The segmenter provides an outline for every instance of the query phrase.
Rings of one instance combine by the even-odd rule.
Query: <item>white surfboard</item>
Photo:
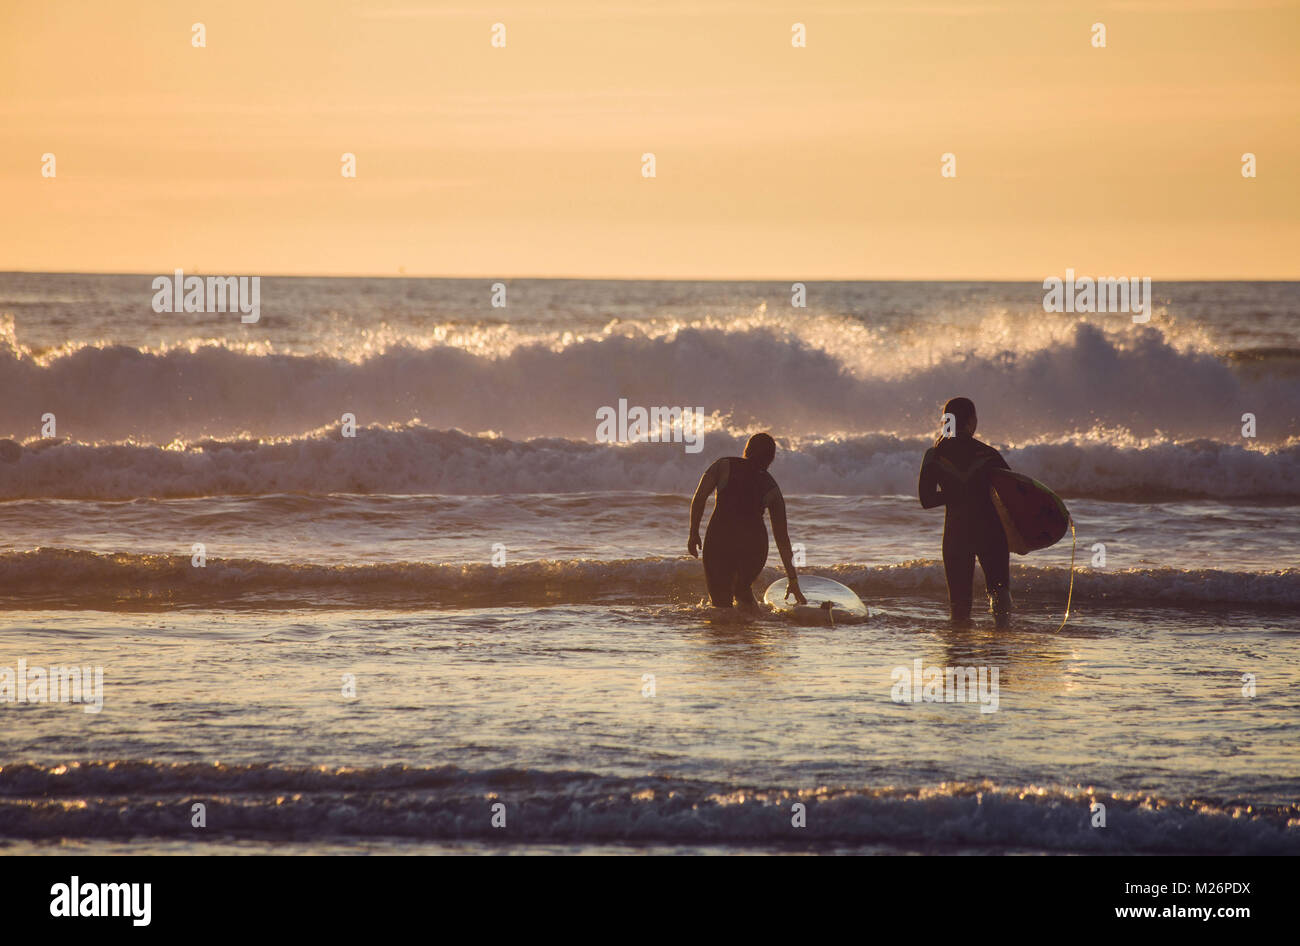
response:
[[[808,625],[832,625],[861,623],[868,620],[869,610],[856,593],[846,586],[831,579],[817,576],[800,576],[799,585],[808,601],[808,605],[798,605],[792,596],[786,601],[787,579],[782,578],[774,582],[765,592],[764,602],[778,613],[788,615],[797,623]]]

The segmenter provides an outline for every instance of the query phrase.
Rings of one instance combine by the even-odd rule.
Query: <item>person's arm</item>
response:
[[[934,448],[930,448],[926,453],[923,460],[918,483],[918,494],[922,508],[928,509],[947,504],[939,483],[935,463],[936,458]]]
[[[720,460],[714,462],[706,471],[701,478],[693,497],[691,505],[690,531],[688,539],[688,552],[693,557],[698,557],[699,549],[702,544],[699,533],[699,529],[708,498],[719,485],[718,466],[724,461]]]
[[[808,604],[799,586],[797,572],[793,563],[792,548],[788,533],[786,510],[783,497],[778,487],[773,487],[765,499],[772,525],[773,533],[787,577],[787,599],[792,593],[799,605]]]

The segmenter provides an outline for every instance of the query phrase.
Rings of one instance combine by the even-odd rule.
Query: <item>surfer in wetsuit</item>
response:
[[[989,471],[1009,468],[998,451],[973,437],[978,421],[973,401],[959,397],[950,399],[943,408],[944,416],[952,415],[954,436],[940,436],[924,456],[917,487],[922,507],[927,509],[942,505],[946,508],[942,550],[953,624],[964,625],[970,622],[975,558],[979,558],[996,626],[1007,627],[1012,604],[1009,587],[1009,551],[1006,534],[990,497]]]
[[[708,496],[716,490],[717,498],[703,542],[703,562],[710,599],[715,607],[758,607],[750,587],[765,565],[768,553],[768,534],[762,517],[765,509],[770,515],[774,535],[788,579],[787,598],[792,593],[799,604],[807,603],[799,587],[788,534],[784,499],[778,486],[767,470],[776,455],[775,440],[768,433],[756,433],[748,439],[743,457],[724,457],[714,462],[702,476],[692,500],[688,552],[697,558],[701,544],[699,529]]]

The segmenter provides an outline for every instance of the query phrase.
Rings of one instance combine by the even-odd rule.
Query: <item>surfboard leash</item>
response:
[[[1077,547],[1077,536],[1072,516],[1069,519],[1072,537],[1072,546],[1070,570],[1069,590],[1067,596],[1067,605],[1062,623],[1058,628],[1058,633],[1064,628],[1069,619],[1072,603],[1072,598],[1075,562],[1075,558]]]

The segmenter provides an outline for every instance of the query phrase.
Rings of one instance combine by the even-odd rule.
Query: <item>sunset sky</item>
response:
[[[1064,272],[1203,278],[1300,278],[1300,2],[1217,0],[1046,3],[1041,0],[838,2],[546,0],[494,3],[342,0],[88,3],[48,0],[0,7],[0,270],[506,276],[1039,279]],[[1258,155],[1258,178],[1241,177],[1242,153]],[[791,47],[791,24],[806,23],[808,48]],[[339,174],[344,151],[357,155],[357,179]],[[957,178],[940,177],[943,153],[956,154]],[[642,153],[656,154],[657,178],[641,177]],[[1093,22],[1105,23],[1107,48],[1092,47]],[[194,22],[206,25],[206,49],[190,45]],[[57,178],[40,176],[45,152],[56,155]],[[495,22],[506,24],[506,49],[490,45]]]

